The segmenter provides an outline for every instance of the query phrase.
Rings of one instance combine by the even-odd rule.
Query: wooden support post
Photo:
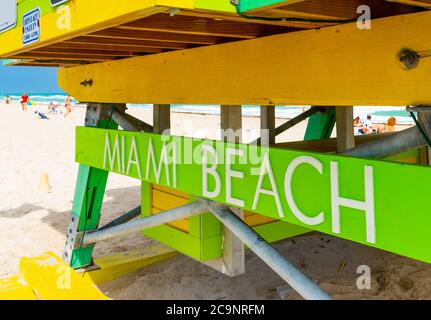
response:
[[[94,245],[86,246],[82,246],[82,234],[88,231],[96,230],[99,224],[101,214],[101,210],[108,177],[108,171],[103,170],[80,164],[77,180],[71,217],[67,231],[67,236],[66,243],[63,255],[63,259],[74,269],[90,266],[93,262],[92,256]],[[92,127],[114,129],[118,128],[117,124],[111,117],[115,109],[122,111],[126,108],[124,104],[88,104],[86,113],[85,126]]]
[[[244,245],[242,241],[238,238],[227,228],[224,225],[222,230],[223,236],[223,251],[222,264],[212,266],[217,268],[220,271],[230,276],[234,276],[242,274],[245,272],[245,260]],[[229,142],[233,142],[240,143],[242,138],[241,128],[242,130],[242,114],[240,105],[223,105],[221,108],[221,118],[222,140]],[[232,208],[232,210],[236,215],[242,219],[245,217],[242,209]]]
[[[266,146],[270,145],[275,144],[276,140],[275,129],[275,106],[262,106],[260,107],[261,123],[261,138],[260,143],[262,146]]]
[[[165,133],[166,130],[170,130],[171,126],[170,109],[170,105],[168,104],[154,104],[153,109],[153,132],[156,133],[160,134]]]
[[[337,140],[337,152],[342,153],[346,151],[355,147],[355,143],[353,121],[353,106],[346,106],[344,107],[336,107],[336,118]]]

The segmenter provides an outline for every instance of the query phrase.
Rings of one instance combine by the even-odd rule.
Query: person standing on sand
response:
[[[11,103],[11,99],[9,95],[7,97],[6,95],[5,104],[10,104]]]
[[[26,93],[22,93],[24,94],[21,97],[21,101],[22,111],[27,111],[27,105],[29,98],[27,94]]]
[[[71,96],[69,95],[68,94],[65,100],[65,104],[66,112],[64,116],[65,117],[72,112],[71,103]]]

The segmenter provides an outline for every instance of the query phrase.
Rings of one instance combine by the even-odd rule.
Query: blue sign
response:
[[[40,8],[36,8],[23,15],[22,25],[23,35],[22,40],[24,45],[28,45],[39,41],[40,37],[40,29],[41,31],[40,23],[41,13]]]
[[[50,0],[52,6],[56,6],[64,3],[70,1],[68,0]]]

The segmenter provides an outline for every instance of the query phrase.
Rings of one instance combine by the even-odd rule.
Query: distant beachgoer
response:
[[[10,104],[11,103],[11,99],[10,96],[6,96],[5,103],[6,104]]]
[[[362,126],[362,122],[359,116],[357,117],[353,120],[353,123],[354,127],[360,127]]]
[[[66,117],[72,112],[71,103],[71,97],[72,96],[68,95],[65,100],[65,104],[66,112],[64,115],[64,117]]]
[[[44,113],[39,111],[36,111],[34,112],[35,114],[38,118],[39,119],[49,120],[49,119]]]
[[[48,106],[48,114],[55,113],[55,107],[53,102],[50,102]]]
[[[378,127],[377,129],[377,133],[390,133],[395,131],[395,127],[396,123],[397,122],[395,117],[390,117],[387,122],[387,123],[383,125]]]
[[[374,133],[375,131],[375,129],[373,129],[372,119],[371,115],[367,115],[367,117],[363,124],[358,131],[359,133],[363,134],[367,134]]]
[[[21,100],[20,102],[22,107],[22,111],[27,111],[27,104],[29,100],[29,98],[27,94],[25,93],[23,93],[22,97],[21,95]]]

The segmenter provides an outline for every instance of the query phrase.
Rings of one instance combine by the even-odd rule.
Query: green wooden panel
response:
[[[260,236],[270,243],[294,237],[311,232],[311,230],[306,228],[284,222],[285,221],[278,221],[254,227],[253,230],[257,232]]]
[[[240,3],[239,7],[241,12],[245,12],[251,10],[253,10],[272,5],[279,3],[285,2],[285,0],[241,0]]]
[[[431,167],[383,161],[369,160],[330,154],[296,151],[277,148],[267,148],[251,145],[235,144],[189,138],[160,136],[153,134],[128,132],[78,127],[76,141],[76,161],[82,164],[112,171],[169,187],[194,195],[208,198],[297,225],[400,254],[420,260],[431,262],[431,252],[428,247],[431,243],[431,218],[427,192],[431,186]],[[162,165],[159,178],[153,171],[153,162],[149,151],[153,150],[156,163],[160,161],[162,153],[168,154],[167,161],[172,162],[174,148],[176,152],[176,165],[169,163],[167,172]],[[201,150],[215,148],[218,159],[217,164],[211,156],[206,163],[202,164]],[[259,186],[267,191],[277,192],[278,196],[261,194],[254,208],[253,202]],[[232,156],[236,161],[231,164],[225,162],[227,152],[243,152],[243,156]],[[124,153],[118,152],[112,160],[112,168],[108,154],[112,153],[116,140],[120,151],[124,147]],[[266,171],[260,174],[265,161],[273,173],[274,184]],[[216,165],[215,176],[205,175],[203,169]],[[203,177],[208,176],[208,191],[218,191],[213,194],[204,191]],[[186,162],[191,155],[195,155],[194,162]],[[230,180],[231,190],[227,188]],[[122,154],[126,155],[123,162]],[[137,163],[132,162],[137,158]]]
[[[336,121],[335,108],[330,108],[327,112],[323,113],[321,112],[317,113],[310,117],[307,126],[305,135],[304,140],[317,140],[330,138]]]

